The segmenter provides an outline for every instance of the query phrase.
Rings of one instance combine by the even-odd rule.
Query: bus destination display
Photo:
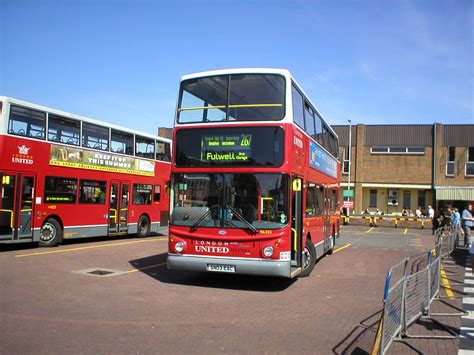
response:
[[[243,134],[239,135],[206,135],[202,136],[201,147],[201,161],[228,162],[247,162],[251,158],[252,142],[252,134]]]

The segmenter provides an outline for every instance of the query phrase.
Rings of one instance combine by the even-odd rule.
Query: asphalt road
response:
[[[292,280],[236,275],[167,271],[166,266],[167,235],[157,235],[143,239],[131,237],[111,239],[103,238],[72,243],[51,249],[17,246],[2,247],[0,255],[0,354],[33,353],[80,353],[89,354],[132,353],[139,354],[162,353],[291,353],[298,352],[327,354],[370,350],[381,309],[385,275],[389,267],[404,257],[431,248],[434,241],[430,231],[397,229],[375,229],[345,226],[336,244],[337,252],[320,260],[310,277]]]

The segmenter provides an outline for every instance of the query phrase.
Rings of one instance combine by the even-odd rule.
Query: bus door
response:
[[[331,198],[330,193],[333,191],[328,189],[324,188],[324,249],[325,251],[330,249],[331,247],[331,242],[330,238],[331,234]]]
[[[128,231],[129,205],[129,196],[130,198],[129,189],[130,186],[129,182],[123,182],[113,181],[111,184],[110,202],[109,223],[109,234],[126,234]]]
[[[291,266],[300,267],[302,264],[302,251],[303,247],[302,243],[303,211],[303,180],[298,177],[293,177],[292,186],[292,216],[291,214],[292,227],[291,232],[292,230],[291,262]]]
[[[0,240],[15,240],[28,239],[32,238],[33,228],[32,221],[35,193],[35,177],[31,175],[0,173],[0,229]]]

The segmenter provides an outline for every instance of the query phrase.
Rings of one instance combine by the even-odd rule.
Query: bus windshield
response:
[[[178,123],[205,122],[279,120],[284,117],[285,81],[284,76],[272,74],[237,74],[229,75],[214,76],[187,80],[181,83],[180,96],[178,111]]]
[[[289,208],[288,204],[289,196],[289,179],[287,175],[279,174],[224,174],[218,173],[204,174],[200,173],[192,174],[174,174],[174,205],[170,223],[179,226],[188,226],[193,230],[202,227],[209,227],[243,229],[275,229],[282,228],[288,224]]]

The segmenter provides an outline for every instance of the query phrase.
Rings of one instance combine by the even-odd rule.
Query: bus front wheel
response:
[[[141,216],[138,224],[137,236],[141,238],[149,236],[151,227],[150,221],[148,217],[146,216]]]
[[[49,218],[42,227],[40,231],[40,237],[39,246],[44,247],[53,247],[62,241],[63,231],[61,226],[57,220],[52,218]]]
[[[312,242],[309,238],[307,238],[306,243],[306,245],[303,252],[302,259],[302,271],[300,275],[300,277],[304,277],[309,276],[312,271],[314,268],[316,261],[316,251],[314,246]]]

